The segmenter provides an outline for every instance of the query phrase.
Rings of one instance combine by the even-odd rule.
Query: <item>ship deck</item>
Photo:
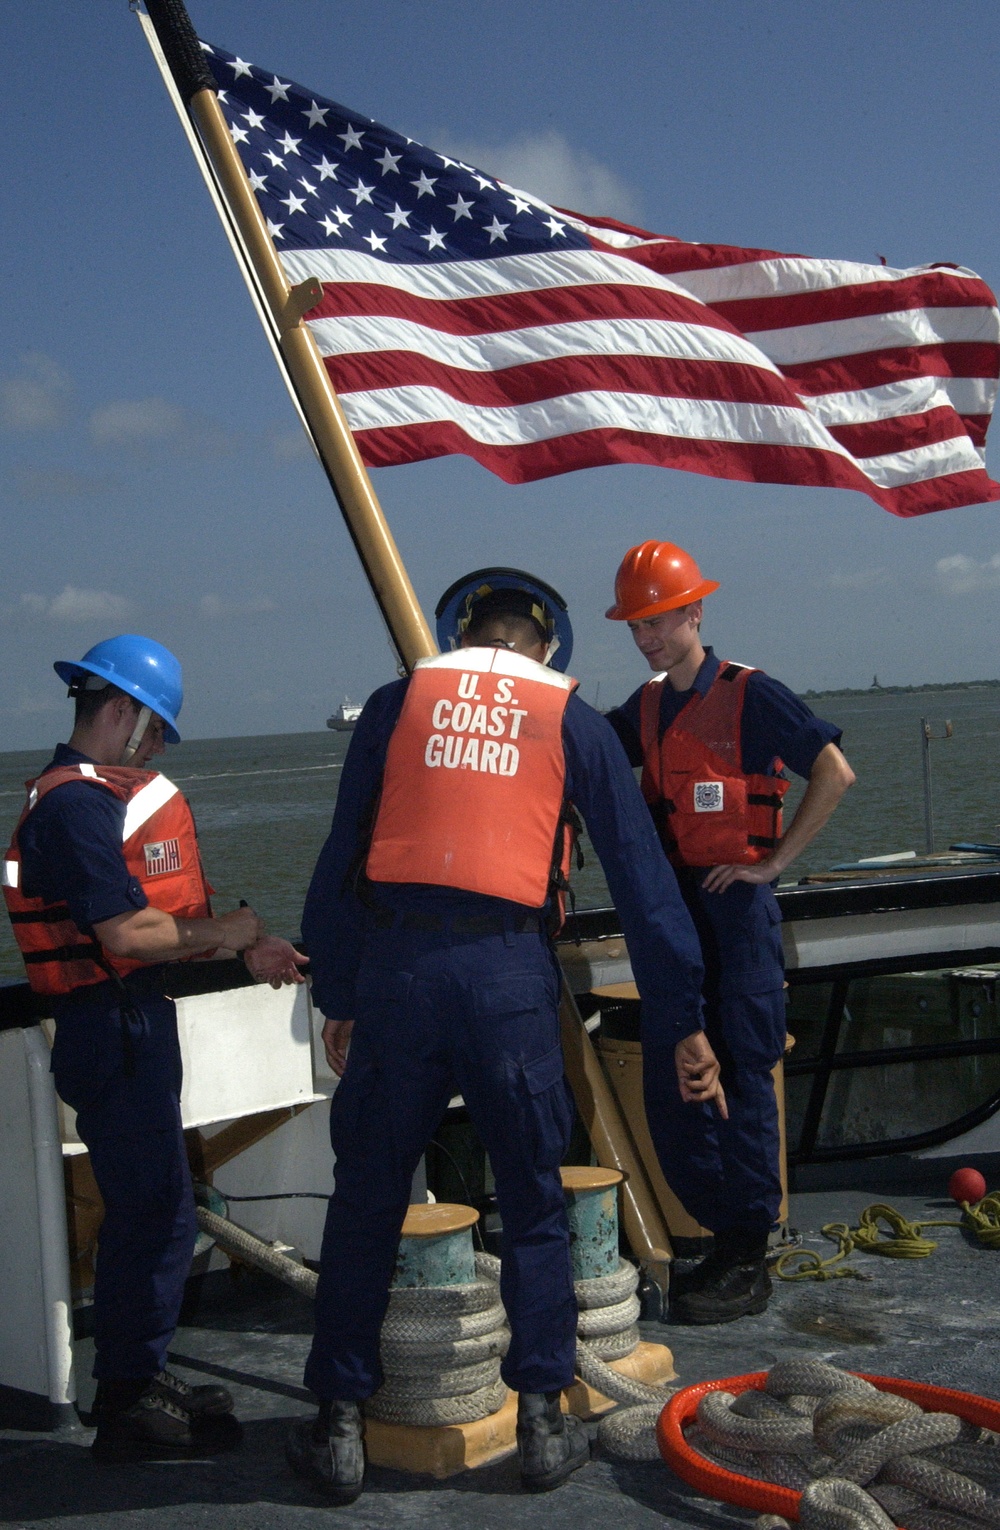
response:
[[[172,1364],[192,1383],[218,1377],[235,1393],[246,1437],[235,1453],[202,1460],[112,1467],[94,1464],[87,1449],[94,1433],[81,1424],[48,1434],[0,1431],[0,1501],[8,1524],[78,1530],[136,1525],[148,1530],[211,1526],[216,1530],[280,1530],[324,1524],[332,1513],[344,1527],[461,1530],[473,1522],[487,1530],[547,1526],[560,1530],[603,1530],[610,1522],[630,1530],[662,1524],[696,1530],[750,1521],[752,1515],[698,1496],[661,1464],[621,1464],[600,1453],[556,1493],[531,1497],[521,1491],[514,1457],[441,1481],[371,1467],[366,1494],[352,1507],[332,1509],[284,1466],[283,1439],[289,1420],[312,1410],[300,1378],[310,1330],[310,1303],[255,1272],[241,1272],[238,1280],[217,1277],[191,1298],[175,1341]],[[767,1368],[780,1359],[809,1354],[849,1369],[919,1380],[996,1397],[1000,1368],[1000,1253],[984,1249],[956,1228],[940,1228],[938,1250],[926,1260],[888,1260],[857,1254],[849,1261],[870,1279],[777,1284],[767,1313],[724,1326],[697,1329],[657,1323],[643,1324],[645,1338],[670,1345],[682,1384]],[[912,1221],[958,1216],[941,1183],[932,1187],[924,1165],[923,1194],[895,1193],[903,1165],[881,1177],[867,1165],[853,1169],[853,1188],[811,1189],[793,1196],[790,1221],[812,1250],[834,1252],[818,1231],[828,1221],[853,1221],[870,1202],[887,1200]],[[87,1342],[77,1345],[79,1370],[86,1369]],[[84,1403],[93,1383],[78,1377]]]

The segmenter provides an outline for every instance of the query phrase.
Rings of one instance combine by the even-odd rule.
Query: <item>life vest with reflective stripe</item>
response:
[[[577,682],[511,651],[489,647],[472,647],[418,662],[409,682],[400,715],[391,737],[366,868],[369,881],[426,884],[461,889],[541,909],[553,891],[565,887],[573,844],[565,796],[565,759],[561,734],[564,711]]]
[[[183,920],[210,916],[210,890],[204,878],[191,810],[176,786],[157,772],[82,764],[54,768],[27,784],[28,798],[3,863],[3,895],[33,991],[58,996],[108,979],[109,969],[121,976],[149,964],[113,955],[75,924],[66,905],[25,896],[22,886],[19,832],[26,819],[48,793],[70,782],[90,781],[97,789],[109,790],[126,805],[122,847],[128,871],[141,883],[149,904]]]
[[[674,864],[699,868],[722,864],[754,864],[769,858],[781,839],[781,802],[790,782],[776,774],[746,774],[742,769],[741,723],[746,687],[752,668],[729,662],[722,664],[706,695],[692,695],[660,740],[659,720],[664,674],[646,684],[641,695],[640,710],[643,755],[642,792],[654,815],[665,850]],[[782,771],[782,762],[775,757],[774,771]]]

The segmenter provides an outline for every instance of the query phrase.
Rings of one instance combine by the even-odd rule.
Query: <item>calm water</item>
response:
[[[926,715],[940,734],[947,719],[955,726],[952,740],[932,743],[936,848],[958,840],[1000,841],[997,758],[1000,739],[1000,690],[986,688],[905,696],[874,695],[817,702],[815,709],[844,728],[844,747],[859,780],[830,823],[793,870],[795,874],[863,856],[924,848],[924,829],[919,719]],[[340,771],[350,735],[327,732],[186,742],[168,751],[167,772],[186,792],[196,816],[207,871],[220,911],[247,897],[276,932],[296,936],[305,887],[329,826]],[[0,811],[5,836],[16,820],[23,800],[23,782],[47,763],[47,753],[0,753]],[[579,907],[600,906],[608,897],[592,851],[585,869],[574,881]],[[21,976],[21,968],[6,920],[0,924],[0,976]],[[793,811],[802,791],[796,782],[786,799]]]

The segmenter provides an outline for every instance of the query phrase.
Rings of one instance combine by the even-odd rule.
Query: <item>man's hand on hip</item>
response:
[[[701,884],[704,891],[719,893],[723,892],[737,880],[754,885],[765,885],[777,879],[783,868],[774,865],[773,860],[769,859],[755,864],[724,864],[715,866],[708,871]]]
[[[675,1051],[675,1064],[681,1097],[685,1102],[707,1104],[715,1103],[723,1119],[729,1119],[724,1090],[720,1081],[720,1065],[704,1032],[698,1029],[676,1044]]]

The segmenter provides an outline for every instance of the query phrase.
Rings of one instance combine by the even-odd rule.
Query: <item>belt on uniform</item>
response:
[[[510,917],[494,915],[448,917],[413,912],[398,914],[384,907],[375,907],[371,910],[376,925],[384,930],[393,927],[409,931],[427,933],[441,933],[448,932],[459,935],[501,935],[509,931],[516,934],[541,932],[544,923],[539,915],[532,913],[521,914]]]

